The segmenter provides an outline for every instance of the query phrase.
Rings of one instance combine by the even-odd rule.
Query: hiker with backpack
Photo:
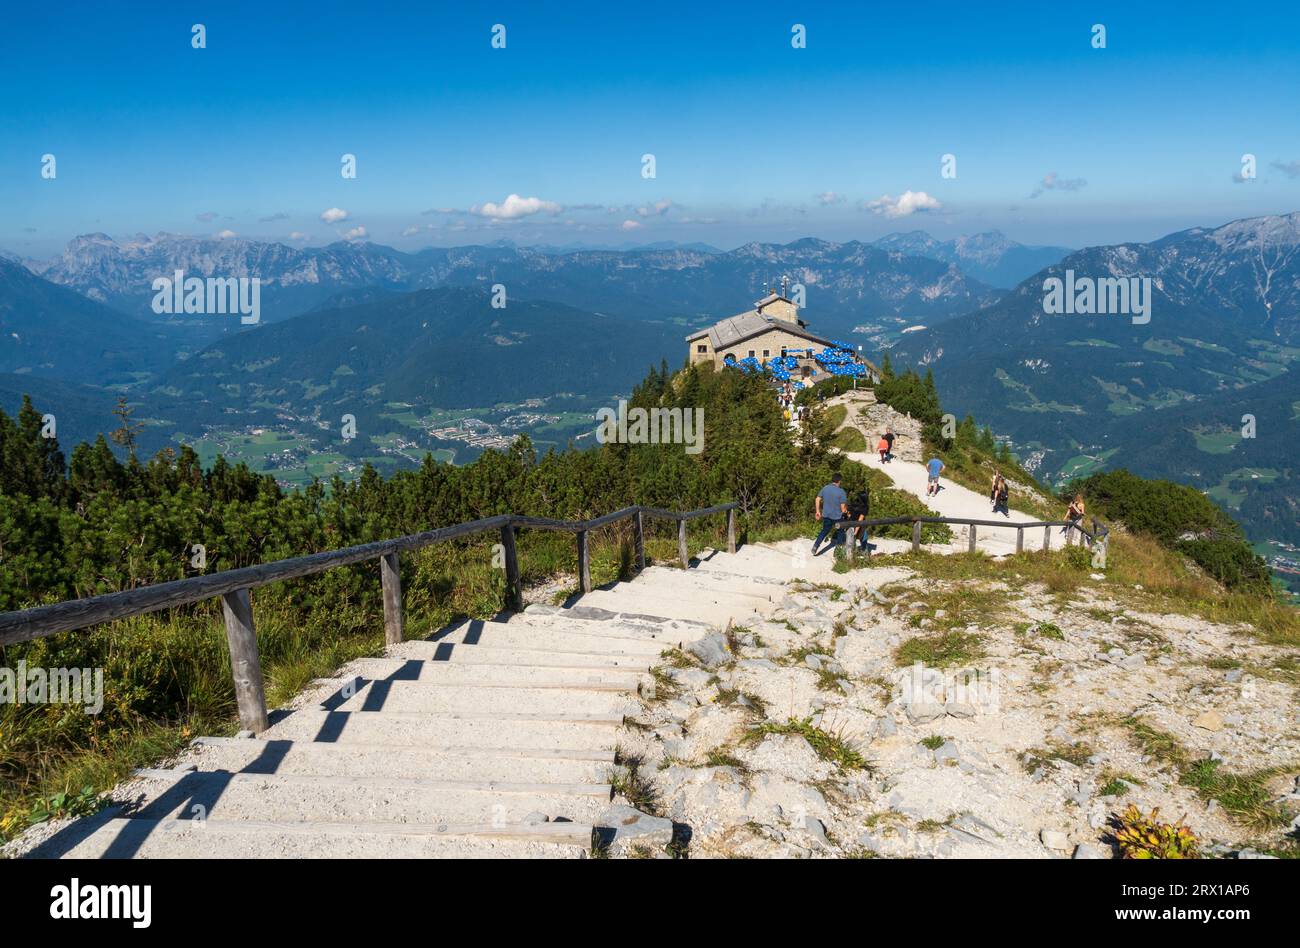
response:
[[[1066,516],[1067,524],[1061,529],[1061,533],[1066,535],[1068,541],[1071,530],[1078,526],[1085,514],[1085,503],[1081,493],[1076,493],[1068,506]]]
[[[995,473],[990,496],[993,505],[992,513],[1003,512],[1009,519],[1009,488],[1006,481],[999,473]]]
[[[887,444],[886,458],[889,460],[893,459],[892,449],[896,436],[891,426],[887,425],[882,438]]]
[[[877,450],[879,454],[882,465],[888,461],[890,445],[886,438],[882,435],[877,444]]]

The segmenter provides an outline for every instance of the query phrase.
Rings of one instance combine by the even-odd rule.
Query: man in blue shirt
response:
[[[836,547],[842,545],[844,538],[843,529],[835,526],[838,521],[847,518],[847,494],[840,485],[842,479],[840,473],[835,473],[830,483],[824,486],[817,496],[815,503],[816,517],[822,521],[821,531],[814,541],[812,551],[814,556],[818,554],[818,547],[827,536],[833,534],[830,546]]]
[[[927,464],[928,477],[927,488],[927,496],[937,496],[940,489],[939,480],[940,474],[944,470],[945,466],[941,460],[937,458],[933,458]]]

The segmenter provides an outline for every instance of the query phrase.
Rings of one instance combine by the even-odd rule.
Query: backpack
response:
[[[870,498],[868,489],[864,489],[856,494],[852,499],[848,505],[848,511],[850,515],[854,517],[861,516],[868,516],[870,511]]]

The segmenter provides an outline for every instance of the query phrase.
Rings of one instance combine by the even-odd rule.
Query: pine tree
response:
[[[119,395],[117,403],[112,413],[119,418],[119,427],[111,432],[110,436],[114,443],[125,448],[130,458],[135,459],[135,447],[138,433],[145,425],[141,422],[133,422],[134,407],[129,405],[124,395]]]

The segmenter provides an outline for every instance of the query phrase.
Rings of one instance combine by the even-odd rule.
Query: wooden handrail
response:
[[[1110,529],[1093,516],[1091,531],[1082,526],[1081,522],[1059,521],[1043,521],[1023,522],[944,517],[905,516],[901,517],[867,519],[859,520],[846,518],[836,521],[835,526],[840,530],[911,523],[912,527],[911,543],[914,552],[920,552],[922,526],[926,524],[944,524],[969,526],[969,552],[976,551],[977,528],[982,526],[1006,529],[1016,529],[1016,553],[1024,552],[1024,529],[1042,527],[1044,531],[1044,549],[1050,549],[1052,527],[1071,527],[1094,543],[1104,543]],[[853,557],[854,543],[848,542],[845,549],[850,561]],[[1070,545],[1073,532],[1066,532],[1066,544]]]
[[[585,521],[569,521],[505,514],[391,539],[141,587],[0,614],[0,645],[8,645],[118,619],[146,614],[280,581],[316,574],[330,569],[391,556],[445,541],[496,530],[527,528],[582,534],[639,515],[683,521],[725,511],[733,512],[740,504],[733,502],[689,512],[677,512],[635,505]]]
[[[1068,521],[1044,521],[1024,522],[942,517],[903,516],[905,517],[883,518],[862,520],[844,519],[837,521],[837,526],[860,526],[893,525],[908,523],[969,525],[1008,528],[1054,527],[1072,526],[1091,539],[1095,539],[1098,534],[1104,535],[1110,531],[1093,518],[1094,530],[1090,531],[1078,523],[1072,524]]]
[[[133,589],[0,614],[0,645],[14,644],[117,619],[138,616],[219,596],[221,600],[240,722],[244,729],[257,733],[269,727],[264,688],[249,590],[271,583],[310,575],[369,560],[379,561],[386,644],[403,641],[404,617],[398,554],[444,541],[491,531],[500,531],[506,582],[506,608],[517,612],[524,607],[515,540],[516,529],[525,528],[575,533],[577,540],[580,586],[583,592],[591,591],[588,532],[627,519],[634,519],[637,568],[644,568],[644,517],[649,516],[678,521],[679,556],[686,567],[685,525],[688,520],[726,511],[729,552],[735,553],[736,501],[694,511],[678,512],[640,506],[629,507],[585,521],[565,521],[505,514],[401,537]]]

